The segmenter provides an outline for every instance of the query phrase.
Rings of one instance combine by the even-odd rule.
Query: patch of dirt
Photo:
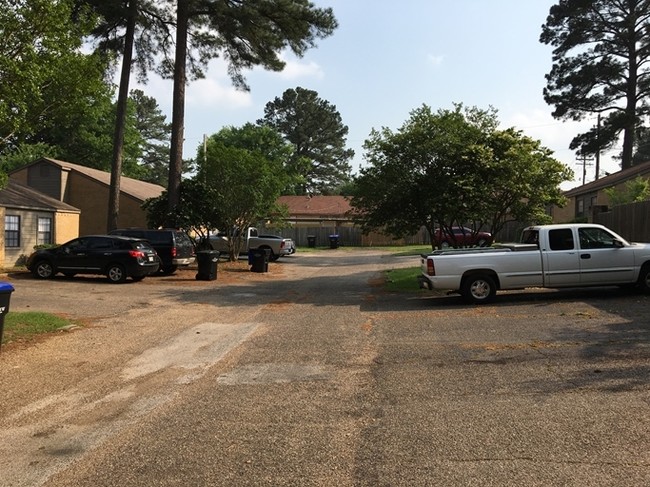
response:
[[[219,261],[217,268],[217,278],[214,282],[218,284],[233,284],[239,282],[245,282],[258,280],[262,278],[277,277],[284,274],[281,264],[270,263],[268,267],[268,272],[262,273],[252,272],[248,263],[244,260],[240,260],[235,262],[225,261]],[[154,284],[162,282],[174,283],[178,283],[185,286],[190,285],[205,285],[208,281],[196,279],[198,269],[196,265],[191,265],[186,267],[180,268],[173,274],[164,276],[158,275],[144,279],[141,283],[150,284]]]

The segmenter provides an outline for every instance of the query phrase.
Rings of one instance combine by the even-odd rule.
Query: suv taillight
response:
[[[177,256],[178,254],[177,248],[176,247],[172,247],[171,251],[171,255],[173,258]]]
[[[428,260],[427,258],[427,274],[431,276],[434,276],[435,274],[435,268],[434,264],[433,259],[429,258]]]
[[[130,256],[136,258],[143,258],[145,257],[145,253],[139,250],[130,250],[129,253]]]

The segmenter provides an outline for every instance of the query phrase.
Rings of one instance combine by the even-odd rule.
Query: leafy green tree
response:
[[[110,93],[110,88],[103,81],[105,62],[99,56],[82,54],[81,49],[83,36],[89,31],[95,20],[82,9],[75,9],[72,0],[31,0],[27,2],[9,2],[0,9],[0,152],[7,153],[23,143],[48,142],[39,139],[39,134],[70,120],[73,114],[86,111],[89,103]]]
[[[650,200],[650,180],[649,180],[638,175],[636,178],[625,183],[622,188],[613,187],[607,188],[604,191],[609,198],[612,206],[616,206],[624,204]]]
[[[59,158],[109,172],[110,172],[113,143],[112,134],[114,130],[116,106],[107,91],[104,96],[98,96],[94,99],[89,99],[85,109],[66,113],[62,109],[61,117],[53,118],[52,123],[37,134],[37,140],[58,147]],[[143,145],[143,137],[136,126],[135,107],[129,107],[125,131],[124,151],[122,173],[130,177],[140,178],[144,171],[138,163]]]
[[[435,229],[471,223],[473,232],[488,227],[493,233],[499,230],[509,218],[522,219],[540,218],[547,204],[562,202],[558,184],[571,174],[569,169],[550,157],[551,153],[537,142],[512,129],[504,131],[497,130],[498,121],[494,110],[466,109],[457,104],[453,110],[440,110],[435,113],[426,105],[410,113],[410,118],[396,133],[386,128],[373,132],[364,145],[368,165],[355,180],[356,185],[351,202],[355,220],[365,231],[378,230],[397,238],[417,232],[421,227],[425,227],[434,243]]]
[[[263,118],[257,122],[271,126],[284,136],[294,147],[294,153],[289,164],[288,171],[300,177],[301,181],[299,185],[286,192],[292,194],[330,194],[351,180],[351,167],[349,163],[355,151],[345,148],[348,129],[342,122],[341,116],[334,106],[319,97],[317,92],[298,87],[284,91],[281,99],[277,97],[266,105]]]
[[[300,57],[309,48],[314,46],[316,39],[330,36],[337,26],[331,8],[317,8],[308,0],[240,0],[231,2],[207,0],[177,0],[176,19],[176,36],[173,74],[174,84],[172,106],[172,128],[170,166],[168,189],[170,210],[179,205],[179,192],[183,160],[182,156],[185,88],[188,77],[187,68],[190,67],[190,77],[202,77],[202,70],[210,59],[221,56],[227,61],[230,77],[237,88],[248,89],[243,72],[258,65],[275,71],[281,71],[285,64],[278,55],[287,48]]]
[[[483,203],[480,214],[492,234],[497,234],[508,221],[532,223],[551,223],[551,218],[546,209],[551,205],[563,206],[566,202],[559,185],[573,178],[572,170],[553,157],[550,149],[543,147],[539,141],[526,136],[522,132],[511,129],[494,131],[489,136],[485,144],[490,153],[485,169],[482,173],[484,178],[479,182],[477,198]]]
[[[145,170],[141,179],[163,186],[167,185],[169,166],[169,139],[171,131],[171,124],[167,123],[165,114],[161,111],[155,98],[147,96],[140,90],[132,90],[130,99],[135,109],[135,127],[142,138],[141,154],[138,162]]]
[[[58,147],[43,143],[36,143],[34,144],[22,144],[13,150],[0,155],[0,172],[4,172],[8,173],[16,169],[29,164],[42,157],[60,158]]]
[[[230,260],[236,260],[242,243],[240,237],[246,228],[265,218],[282,213],[282,209],[278,207],[277,200],[287,183],[287,176],[284,170],[284,165],[290,153],[290,148],[278,133],[268,127],[260,127],[248,124],[240,128],[229,127],[208,138],[205,148],[201,147],[198,152],[199,169],[196,177],[212,190],[213,203],[218,209],[219,220],[211,222],[229,237]]]
[[[202,242],[206,242],[210,231],[217,228],[220,221],[222,221],[221,210],[219,203],[219,196],[215,188],[204,183],[202,179],[195,176],[181,182],[181,203],[173,215],[168,215],[168,198],[165,191],[157,198],[148,199],[142,206],[146,212],[149,228],[156,228],[164,226],[171,217],[177,222],[177,227],[183,229],[189,234],[198,236],[197,246]]]
[[[364,144],[365,158],[370,166],[362,168],[360,174],[355,180],[356,186],[351,203],[355,211],[355,220],[365,232],[377,230],[396,237],[416,233],[423,225],[432,238],[438,225],[452,225],[454,221],[466,222],[469,218],[467,205],[473,205],[475,201],[467,190],[473,188],[472,180],[479,177],[470,165],[481,155],[477,150],[486,136],[480,127],[469,123],[459,105],[453,110],[441,110],[435,113],[427,105],[412,111],[408,121],[396,132],[384,127],[381,131],[374,130]]]
[[[600,0],[560,0],[550,11],[540,37],[542,43],[553,46],[553,65],[550,73],[546,75],[547,85],[543,93],[547,103],[555,107],[553,116],[560,119],[582,120],[587,115],[604,113],[602,123],[588,131],[575,137],[570,145],[571,149],[580,149],[582,154],[595,154],[603,149],[611,148],[623,132],[623,144],[621,156],[621,168],[626,169],[632,166],[636,128],[648,114],[649,105],[645,102],[650,94],[649,62],[650,58],[650,38],[647,34],[650,27],[650,0],[630,0],[622,1]]]

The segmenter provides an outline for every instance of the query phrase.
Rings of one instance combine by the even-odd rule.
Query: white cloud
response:
[[[283,70],[279,72],[267,71],[260,67],[256,67],[253,71],[262,71],[270,73],[272,76],[276,76],[286,80],[292,80],[308,78],[322,79],[324,76],[323,68],[317,63],[313,61],[306,61],[302,58],[298,58],[289,52],[285,52],[279,54],[279,58],[286,64]]]
[[[427,59],[428,63],[436,67],[441,66],[444,60],[444,56],[442,55],[438,55],[428,54]]]
[[[187,88],[186,97],[186,102],[188,106],[209,108],[210,107],[217,107],[221,109],[236,109],[250,107],[253,103],[250,93],[235,89],[232,85],[226,85],[229,81],[224,80],[219,77],[210,77],[209,73],[207,78],[191,82]]]

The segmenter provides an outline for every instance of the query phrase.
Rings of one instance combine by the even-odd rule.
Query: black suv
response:
[[[191,240],[185,232],[173,229],[154,229],[132,228],[126,228],[109,231],[110,235],[121,235],[131,237],[144,239],[148,241],[158,254],[161,260],[161,266],[160,271],[164,274],[170,274],[175,272],[179,266],[187,266],[195,261],[195,249]]]
[[[159,272],[160,260],[151,245],[145,240],[117,236],[103,235],[91,235],[77,238],[59,246],[45,249],[40,249],[31,254],[27,261],[27,267],[35,277],[43,279],[51,278],[59,272],[68,277],[72,277],[77,274],[104,274],[110,282],[117,283],[123,282],[129,277],[138,282],[147,276]]]

